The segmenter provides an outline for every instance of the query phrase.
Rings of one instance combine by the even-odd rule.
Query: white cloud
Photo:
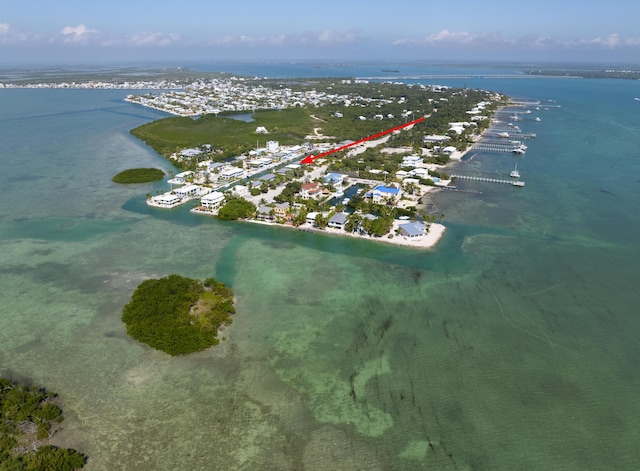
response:
[[[73,27],[71,26],[67,26],[62,29],[61,34],[67,36],[69,35],[78,37],[94,33],[97,33],[97,30],[87,28],[85,25],[80,24],[80,25]]]
[[[0,23],[0,35],[6,36],[9,32],[10,27],[8,23]]]
[[[491,45],[495,46],[510,45],[514,41],[502,38],[499,33],[483,33],[455,32],[447,30],[443,30],[439,32],[431,34],[422,39],[416,39],[402,38],[392,42],[393,45],[408,45],[428,47],[429,46],[482,46]]]
[[[159,33],[141,32],[128,37],[126,41],[128,44],[139,47],[150,47],[158,46],[163,47],[177,44],[182,41],[182,35],[175,33]]]
[[[458,32],[443,30],[436,33],[431,34],[421,39],[407,38],[399,38],[391,43],[395,46],[409,46],[426,48],[435,47],[463,48],[470,49],[512,48],[533,50],[572,49],[579,48],[616,49],[624,47],[635,47],[640,46],[640,38],[632,38],[622,39],[618,33],[590,39],[568,40],[563,40],[553,37],[534,34],[528,34],[518,38],[504,38],[498,33],[472,33],[464,31]]]
[[[603,37],[597,37],[592,39],[586,40],[581,40],[577,42],[578,45],[595,46],[600,46],[611,49],[621,45],[621,41],[618,34],[610,34],[609,36]]]
[[[90,38],[98,32],[97,30],[87,28],[85,25],[81,24],[75,27],[69,26],[64,27],[61,31],[63,37],[63,41],[69,43],[85,43],[89,42]]]
[[[302,33],[294,33],[286,34],[282,33],[273,35],[227,35],[219,37],[214,37],[206,39],[201,43],[207,46],[236,46],[259,47],[269,46],[276,47],[293,47],[302,45],[313,47],[320,47],[335,46],[353,43],[360,39],[360,30],[349,30],[344,32],[326,29],[321,31],[309,31]]]

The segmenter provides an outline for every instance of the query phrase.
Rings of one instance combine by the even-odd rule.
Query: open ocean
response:
[[[525,155],[481,153],[452,167],[468,173],[507,173],[517,164],[526,188],[468,181],[460,186],[480,193],[438,192],[432,201],[445,216],[446,234],[436,249],[424,251],[242,223],[227,223],[177,210],[155,210],[144,205],[145,196],[167,184],[123,186],[110,182],[113,175],[126,168],[154,166],[169,170],[169,163],[127,133],[131,128],[165,115],[122,101],[128,90],[0,90],[0,375],[35,383],[59,393],[66,419],[53,444],[73,447],[89,455],[88,470],[596,470],[637,470],[640,462],[640,294],[640,103],[639,81],[596,79],[516,78],[513,70],[393,65],[215,64],[200,69],[278,77],[347,76],[401,76],[406,81],[489,89],[548,105],[517,124],[526,132],[536,132]],[[184,357],[170,357],[129,339],[120,320],[121,309],[141,280],[173,273],[198,278],[213,276],[231,285],[238,297],[237,314],[220,347]]]

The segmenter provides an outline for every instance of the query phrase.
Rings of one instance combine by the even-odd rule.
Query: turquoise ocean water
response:
[[[163,159],[128,134],[129,129],[164,115],[123,102],[127,91],[39,90],[0,90],[0,374],[46,386],[60,393],[66,420],[54,443],[77,448],[91,456],[87,469],[96,470],[257,470],[390,470],[637,469],[640,411],[640,324],[637,282],[640,277],[640,118],[640,83],[631,81],[507,77],[513,71],[366,65],[227,64],[215,67],[235,73],[290,77],[403,75],[422,82],[490,89],[551,105],[518,124],[525,131],[538,133],[525,155],[479,153],[470,161],[453,166],[466,173],[508,173],[517,162],[526,188],[467,182],[464,187],[481,193],[440,192],[433,202],[446,217],[447,232],[435,250],[420,251],[242,223],[225,223],[193,215],[184,210],[159,211],[145,207],[144,197],[165,185],[119,186],[110,177],[123,169],[142,166],[170,167]],[[172,273],[199,278],[214,276],[231,285],[238,296],[238,313],[219,348],[185,357],[171,358],[128,339],[119,312],[141,280]]]

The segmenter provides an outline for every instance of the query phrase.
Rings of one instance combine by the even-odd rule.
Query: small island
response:
[[[211,278],[201,281],[172,274],[167,277],[147,280],[141,283],[134,292],[130,302],[123,307],[122,320],[127,325],[127,332],[132,338],[171,355],[183,355],[203,350],[219,343],[218,332],[225,326],[231,323],[231,315],[235,313],[233,291],[223,283]]]
[[[122,184],[141,183],[147,183],[160,180],[164,178],[165,174],[162,170],[155,168],[136,168],[125,170],[119,173],[112,178],[113,182]]]
[[[82,468],[86,462],[86,456],[72,449],[62,449],[49,444],[49,440],[54,434],[56,429],[62,421],[62,411],[54,402],[56,395],[41,388],[20,384],[0,377],[0,470],[58,470],[71,471]]]

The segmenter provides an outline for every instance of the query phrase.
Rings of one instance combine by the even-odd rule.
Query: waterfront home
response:
[[[186,171],[177,174],[171,179],[167,181],[171,185],[184,185],[187,181],[194,173],[195,172],[190,171]]]
[[[270,182],[274,180],[276,177],[276,175],[272,173],[268,173],[258,177],[258,180],[267,183],[265,182]]]
[[[220,172],[220,179],[229,180],[242,177],[244,174],[244,170],[240,168],[236,167],[230,167]]]
[[[343,180],[346,176],[338,173],[330,173],[325,176],[325,183],[331,184],[335,186],[340,185],[342,184]]]
[[[202,193],[204,189],[199,186],[189,184],[175,190],[173,191],[178,197],[183,198],[190,198]]]
[[[276,216],[276,217],[284,219],[290,216],[290,206],[288,202],[283,202],[285,203],[277,203],[273,209]]]
[[[266,144],[266,150],[271,153],[274,153],[278,151],[279,147],[279,142],[277,141],[267,141]]]
[[[273,160],[269,158],[263,157],[264,158],[259,158],[249,161],[248,163],[251,168],[257,169],[261,169],[266,167],[273,162]]]
[[[218,207],[224,201],[225,197],[223,193],[215,191],[206,195],[201,198],[201,205],[210,210],[212,210]]]
[[[179,204],[182,200],[179,196],[176,195],[171,192],[168,192],[161,195],[155,196],[151,198],[147,201],[150,205],[170,208],[175,206]]]
[[[315,182],[310,183],[302,183],[301,188],[300,194],[302,198],[316,198],[322,195],[322,188],[319,183]]]
[[[315,224],[316,217],[320,214],[322,214],[319,212],[308,212],[306,218],[306,223],[313,224]]]
[[[339,229],[344,229],[344,227],[348,219],[348,215],[344,213],[337,213],[329,219],[328,224],[329,227]]]
[[[398,201],[401,195],[401,190],[394,186],[390,186],[378,185],[373,189],[369,191],[365,194],[365,198],[369,198],[373,203],[380,204],[384,204],[388,202],[394,203]]]
[[[427,227],[424,223],[418,222],[408,222],[410,223],[400,224],[398,228],[399,233],[404,236],[411,239],[419,238],[425,235]]]
[[[256,215],[256,219],[264,221],[272,221],[275,219],[274,212],[274,208],[264,205],[260,205],[257,210]]]

